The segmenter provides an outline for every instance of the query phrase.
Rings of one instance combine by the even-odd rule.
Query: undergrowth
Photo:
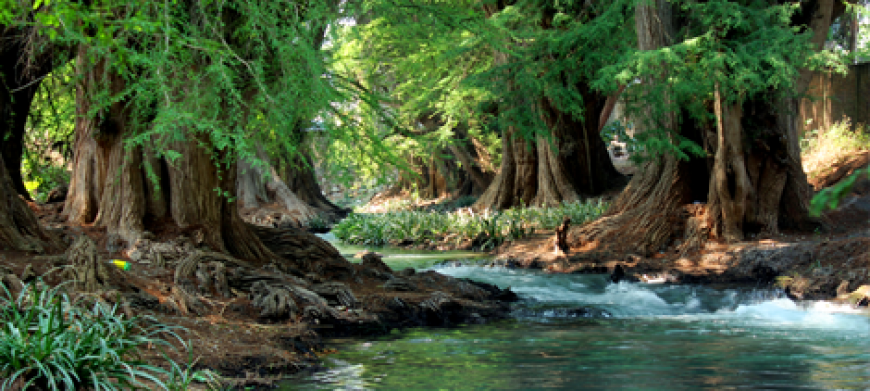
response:
[[[174,338],[183,343],[174,332],[180,327],[164,325],[149,317],[126,317],[118,312],[118,305],[111,306],[88,295],[79,295],[75,300],[65,292],[63,284],[53,288],[47,286],[39,278],[33,283],[24,285],[20,293],[14,295],[0,282],[0,359],[0,389],[95,390],[147,389],[142,380],[166,390],[186,389],[192,381],[216,380],[211,373],[192,370],[192,362],[183,367],[164,356],[172,365],[169,371],[147,363],[140,358],[139,351],[143,346],[156,347],[173,347],[165,338]]]
[[[849,119],[845,117],[842,121],[835,123],[827,132],[821,132],[817,130],[810,132],[801,140],[802,158],[805,170],[810,178],[815,178],[823,174],[825,170],[843,161],[856,153],[870,150],[870,130],[863,126],[858,126],[853,130]]]
[[[377,214],[354,213],[336,225],[332,231],[337,238],[345,243],[375,246],[438,242],[458,245],[464,241],[471,240],[475,249],[490,250],[504,242],[523,238],[539,230],[553,230],[560,224],[565,216],[571,217],[572,223],[578,225],[599,217],[607,208],[609,203],[599,200],[569,203],[547,208],[531,207],[515,208],[503,211],[476,213],[466,210],[460,210],[448,213],[437,211],[399,211]]]

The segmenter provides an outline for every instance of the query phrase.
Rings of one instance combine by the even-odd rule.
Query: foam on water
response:
[[[564,275],[517,269],[439,265],[430,267],[444,274],[512,288],[523,300],[516,307],[514,320],[449,329],[406,330],[397,334],[339,347],[340,356],[326,359],[327,371],[286,383],[286,389],[536,389],[626,388],[631,389],[870,389],[870,342],[865,338],[870,328],[870,317],[853,309],[821,302],[794,303],[775,290],[716,290],[701,286],[628,283],[611,284],[603,275]],[[419,260],[412,267],[429,266]]]
[[[742,326],[799,328],[865,332],[870,331],[870,319],[859,311],[849,307],[822,302],[798,304],[773,291],[758,291],[716,290],[704,287],[677,285],[655,285],[623,282],[611,285],[603,275],[561,275],[498,267],[487,268],[468,266],[435,266],[436,271],[459,278],[469,278],[494,284],[503,287],[509,286],[521,297],[539,305],[544,304],[570,307],[585,306],[603,310],[615,317],[629,318],[650,317],[664,317],[689,321],[707,321],[722,322]]]

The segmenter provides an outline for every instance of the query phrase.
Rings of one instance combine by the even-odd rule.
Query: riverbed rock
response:
[[[613,283],[618,283],[625,278],[625,273],[624,269],[621,264],[616,264],[614,267],[609,279]]]
[[[487,292],[488,294],[488,299],[500,302],[515,302],[520,300],[519,296],[508,287],[503,289],[493,284],[469,279],[462,279],[465,281]]]
[[[387,274],[393,274],[393,270],[382,260],[382,255],[370,252],[362,256],[362,266],[366,268],[374,269]]]
[[[409,267],[398,272],[397,275],[403,277],[410,277],[415,275],[417,271],[413,268]]]
[[[386,282],[383,286],[384,290],[391,291],[395,291],[408,292],[415,291],[419,288],[410,280],[406,278],[395,278]]]
[[[441,307],[451,304],[453,300],[447,293],[436,291],[431,293],[429,297],[420,303],[420,307],[428,317],[437,319],[439,322],[443,322],[445,318],[445,315]]]

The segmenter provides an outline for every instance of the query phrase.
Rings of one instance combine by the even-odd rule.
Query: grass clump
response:
[[[802,158],[805,170],[810,178],[814,178],[824,174],[825,170],[843,161],[856,153],[870,150],[870,130],[863,126],[858,126],[853,130],[849,119],[845,117],[842,121],[835,123],[827,132],[821,132],[817,130],[810,132],[801,140]]]
[[[91,296],[83,295],[76,301],[63,291],[64,284],[51,288],[38,281],[24,286],[20,293],[13,295],[7,287],[0,283],[0,374],[0,389],[91,390],[114,390],[144,388],[143,379],[163,389],[177,388],[177,364],[169,372],[144,362],[138,353],[140,348],[147,345],[152,347],[171,346],[165,337],[178,338],[174,331],[177,327],[160,324],[150,317],[127,318],[118,312],[118,305],[111,306],[100,300],[87,300]],[[161,375],[170,377],[170,382],[161,381]]]
[[[375,246],[402,243],[430,243],[437,242],[458,244],[466,240],[471,240],[475,249],[489,250],[506,241],[520,239],[533,233],[537,230],[551,230],[557,227],[565,216],[571,217],[573,223],[578,225],[599,217],[607,208],[609,203],[599,200],[591,200],[586,202],[565,203],[554,207],[520,207],[503,211],[476,213],[466,210],[460,210],[448,213],[433,211],[400,211],[377,214],[352,214],[335,226],[332,231],[338,239],[345,243]]]

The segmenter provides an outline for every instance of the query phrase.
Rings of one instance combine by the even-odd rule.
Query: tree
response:
[[[658,101],[663,103],[645,113],[648,120],[641,123],[648,146],[668,150],[669,154],[656,156],[645,165],[643,173],[635,177],[603,218],[589,225],[573,229],[569,240],[574,247],[595,241],[648,255],[677,240],[683,253],[698,250],[708,238],[720,238],[729,242],[742,241],[746,233],[776,234],[781,227],[807,228],[815,223],[808,215],[809,188],[800,161],[795,113],[797,97],[807,86],[807,71],[800,68],[809,64],[814,51],[820,50],[833,15],[841,11],[833,1],[808,2],[796,9],[787,4],[774,2],[745,4],[737,2],[720,1],[699,4],[658,2],[653,5],[641,3],[635,8],[639,49],[633,60],[614,68],[626,81],[640,77],[644,82],[630,88],[645,101]],[[681,149],[694,151],[691,156]]]
[[[476,204],[478,208],[500,209],[522,204],[552,204],[602,192],[621,178],[612,165],[598,133],[598,123],[609,89],[616,89],[615,82],[601,88],[592,87],[596,71],[618,55],[619,48],[625,45],[625,5],[608,3],[599,6],[543,1],[525,1],[490,3],[467,2],[404,2],[384,1],[372,5],[373,20],[362,34],[366,50],[376,62],[389,64],[388,70],[398,81],[396,100],[403,102],[399,111],[413,119],[434,113],[441,117],[443,135],[451,131],[455,125],[465,122],[484,124],[501,132],[502,152],[501,167],[487,190]],[[419,25],[432,27],[420,30]]]
[[[24,136],[28,116],[34,97],[42,79],[58,66],[69,60],[71,54],[68,49],[61,47],[42,47],[36,43],[40,40],[37,32],[40,27],[31,25],[16,26],[0,23],[0,141],[0,152],[4,157],[12,186],[18,194],[30,200],[30,195],[25,188],[21,172]]]
[[[40,253],[59,250],[63,247],[62,242],[56,237],[47,232],[40,226],[35,214],[15,191],[11,181],[9,173],[6,169],[4,159],[0,159],[0,249],[9,249],[23,251],[32,251]]]
[[[4,12],[0,12],[0,137],[2,141],[0,145],[0,248],[27,251],[45,252],[60,250],[64,243],[40,227],[36,216],[24,200],[31,198],[24,187],[21,175],[21,161],[26,121],[34,95],[43,77],[64,61],[67,55],[62,47],[38,45],[38,33],[43,26],[38,23],[39,9],[21,8],[15,3],[0,3]],[[18,11],[28,23],[13,23],[12,14]]]
[[[336,98],[336,87],[323,77],[325,58],[312,41],[322,38],[321,27],[338,18],[336,7],[321,2],[301,3],[295,5],[246,2],[219,4],[189,2],[171,9],[164,3],[118,1],[67,8],[55,13],[67,29],[60,33],[77,45],[77,112],[74,174],[64,212],[70,222],[99,226],[131,243],[173,227],[190,231],[215,250],[228,252],[240,258],[265,261],[273,256],[240,218],[235,201],[239,161],[268,169],[268,161],[257,156],[262,147],[292,151],[296,146],[283,136],[297,124],[306,121]],[[57,8],[70,4],[59,2]]]

